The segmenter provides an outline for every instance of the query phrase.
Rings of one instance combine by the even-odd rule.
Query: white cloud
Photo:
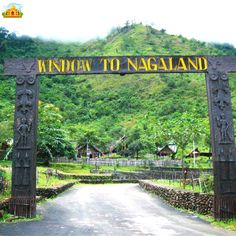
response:
[[[0,25],[5,27],[11,31],[15,31],[21,34],[26,34],[32,36],[40,36],[46,38],[75,41],[83,41],[98,37],[104,37],[110,31],[112,27],[123,25],[127,20],[149,24],[154,23],[156,28],[160,29],[162,28],[166,29],[168,33],[175,34],[181,34],[189,38],[195,38],[200,40],[218,42],[226,42],[236,45],[236,34],[234,29],[236,2],[235,0],[211,0],[200,0],[196,1],[186,0],[181,0],[177,1],[173,0],[121,0],[117,1],[105,0],[68,0],[64,1],[52,0],[21,0],[23,1],[15,0],[14,2],[24,5],[22,9],[24,15],[22,19],[5,19],[1,18]],[[12,1],[3,1],[0,6],[2,8]]]

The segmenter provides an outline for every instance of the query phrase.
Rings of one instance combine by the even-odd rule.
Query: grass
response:
[[[152,182],[165,186],[169,187],[173,187],[177,189],[181,189],[182,191],[183,187],[183,183],[182,180],[177,180],[179,181],[175,180],[173,181],[171,180],[159,179],[157,180],[152,180]],[[193,189],[191,185],[185,185],[185,190],[188,190],[193,191]],[[199,186],[195,186],[194,188],[194,192],[200,192]]]
[[[236,219],[229,220],[227,221],[223,221],[215,220],[213,216],[205,215],[197,214],[198,217],[216,226],[227,229],[228,230],[236,231]]]
[[[70,182],[74,182],[74,180],[72,179],[60,179],[55,176],[51,176],[47,177],[47,176],[44,172],[49,168],[43,167],[37,167],[37,187],[39,188],[56,187]]]
[[[194,189],[191,184],[187,184],[186,183],[185,188],[183,188],[183,184],[182,180],[170,180],[160,179],[158,180],[151,180],[155,183],[165,186],[169,187],[173,187],[177,189],[181,189],[181,190],[183,189],[190,191],[197,192],[203,192],[205,190],[204,192],[205,192],[207,191],[204,188],[202,190],[199,185],[194,185]],[[210,191],[208,192],[213,194],[213,191]]]
[[[88,165],[79,164],[69,163],[51,163],[50,166],[52,168],[64,172],[62,173],[75,174],[79,174],[83,175],[90,174],[91,167]]]
[[[105,171],[105,170],[127,172],[132,172],[146,170],[149,168],[134,166],[101,166],[97,167],[92,165],[83,164],[67,163],[51,163],[51,165],[50,166],[55,169],[61,171],[65,173],[75,174],[79,174],[84,175],[91,174],[90,171],[91,169],[95,169],[97,168],[101,171]]]
[[[15,217],[15,216],[8,213],[4,213],[3,217],[1,218],[0,219],[0,223],[12,223],[23,222],[38,221],[43,219],[44,218],[40,215],[35,215],[37,216],[33,218],[19,217]]]
[[[42,188],[51,187],[55,187],[71,182],[75,181],[71,179],[60,179],[54,176],[51,176],[51,177],[47,179],[46,174],[42,173],[44,172],[49,168],[43,167],[37,167],[37,187]],[[7,181],[7,187],[4,191],[0,193],[0,201],[4,201],[4,200],[9,198],[11,194],[11,161],[0,161],[0,173],[2,169],[2,172]]]

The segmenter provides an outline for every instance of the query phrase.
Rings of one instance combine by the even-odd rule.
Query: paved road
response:
[[[45,203],[38,207],[38,212],[43,215],[44,220],[40,221],[15,223],[13,224],[0,224],[0,235],[6,236],[10,235],[19,236],[23,235],[36,236],[59,236],[64,235],[68,236],[97,235],[105,235],[120,236],[133,235],[131,236],[146,235],[168,236],[172,235],[195,236],[205,235],[236,236],[236,233],[227,231],[214,227],[192,215],[180,212],[171,207],[167,206],[160,200],[156,197],[146,193],[139,189],[137,184],[118,184],[116,185],[95,185],[75,187],[56,198]]]

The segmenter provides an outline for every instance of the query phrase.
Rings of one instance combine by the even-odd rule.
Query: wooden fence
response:
[[[74,163],[87,164],[97,166],[103,166],[101,165],[110,166],[151,166],[156,167],[175,166],[180,166],[182,165],[182,161],[180,160],[129,160],[109,159],[84,159],[70,160],[66,158],[60,158],[53,161],[58,162],[67,162]]]

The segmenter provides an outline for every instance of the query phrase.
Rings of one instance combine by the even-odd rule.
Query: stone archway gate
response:
[[[210,123],[211,131],[211,139],[213,155],[214,181],[214,205],[213,209],[215,218],[220,219],[227,219],[236,217],[236,156],[232,113],[230,91],[228,77],[228,72],[236,72],[236,56],[123,56],[119,57],[87,57],[65,58],[20,59],[14,59],[6,60],[4,66],[4,75],[16,75],[16,99],[14,129],[14,141],[12,171],[12,196],[10,202],[10,209],[14,214],[19,216],[34,217],[36,213],[36,151],[38,104],[39,83],[38,76],[43,75],[56,75],[60,74],[67,75],[78,74],[76,75],[89,74],[118,74],[123,75],[137,73],[205,73],[206,79]]]

